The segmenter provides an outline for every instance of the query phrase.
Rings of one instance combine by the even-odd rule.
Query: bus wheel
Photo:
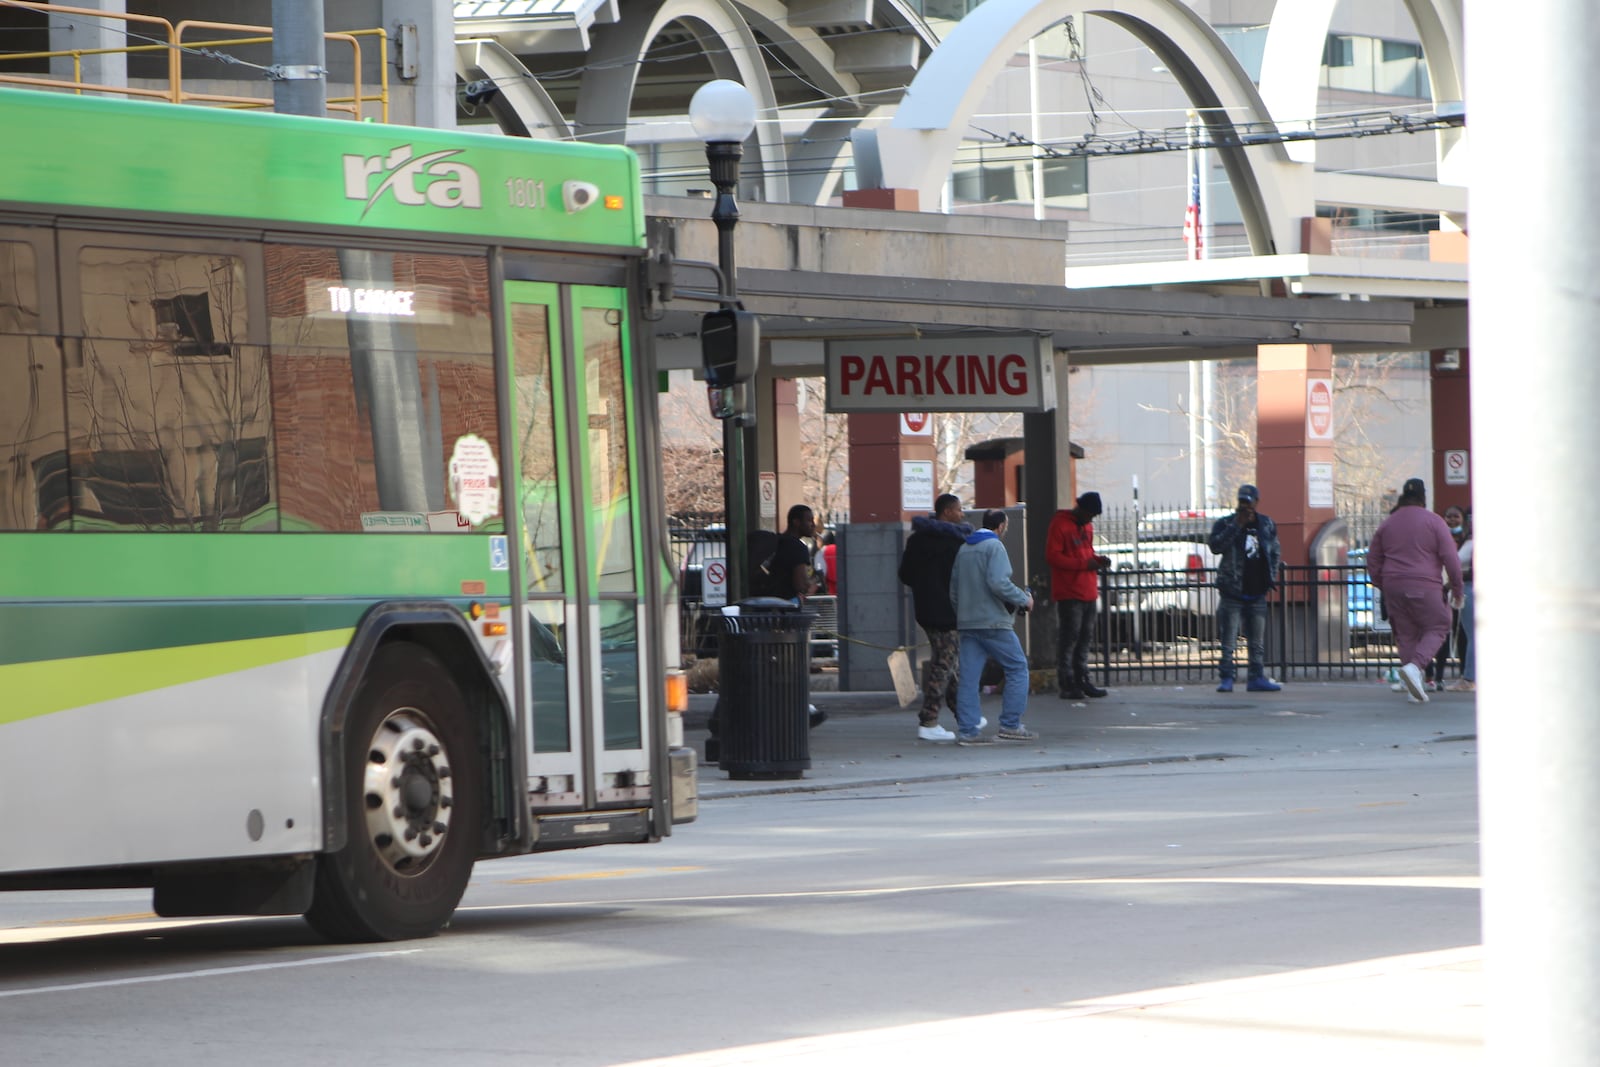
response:
[[[340,941],[396,940],[433,935],[448,922],[466,888],[474,861],[480,826],[480,767],[476,737],[463,699],[439,660],[417,644],[398,642],[380,647],[348,715],[344,735],[344,807],[347,839],[342,850],[318,856],[314,902],[305,917],[323,936]]]

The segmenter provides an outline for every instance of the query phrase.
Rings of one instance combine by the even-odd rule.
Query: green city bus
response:
[[[329,938],[368,941],[430,935],[449,921],[478,858],[660,838],[694,816],[694,758],[668,708],[654,382],[640,322],[645,236],[637,159],[623,149],[0,88],[0,425],[0,808],[0,889],[150,886],[159,915],[302,914]]]

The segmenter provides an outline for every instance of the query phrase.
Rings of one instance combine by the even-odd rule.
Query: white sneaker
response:
[[[930,726],[918,726],[918,739],[930,741],[950,741],[956,738],[956,734],[941,726],[937,724]]]
[[[1409,694],[1419,703],[1427,703],[1429,699],[1421,671],[1414,663],[1407,663],[1400,670],[1401,680]]]

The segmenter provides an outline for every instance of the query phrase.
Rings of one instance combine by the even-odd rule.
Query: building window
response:
[[[1428,100],[1431,94],[1421,45],[1415,42],[1349,35],[1329,35],[1325,42],[1321,83],[1324,88]]]

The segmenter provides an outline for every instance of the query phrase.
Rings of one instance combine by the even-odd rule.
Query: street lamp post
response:
[[[723,287],[718,297],[723,311],[707,317],[701,343],[706,346],[712,327],[731,338],[727,351],[741,348],[753,354],[757,327],[754,316],[743,311],[738,300],[733,236],[739,217],[736,194],[743,144],[755,127],[755,104],[748,90],[738,82],[718,79],[699,88],[688,107],[692,127],[705,142],[710,178],[717,192],[711,216],[718,230],[718,262]],[[746,552],[747,528],[745,484],[744,427],[750,421],[745,394],[750,367],[731,363],[714,368],[708,348],[706,352],[708,391],[713,413],[723,421],[724,475],[729,603],[739,603],[749,592]]]

